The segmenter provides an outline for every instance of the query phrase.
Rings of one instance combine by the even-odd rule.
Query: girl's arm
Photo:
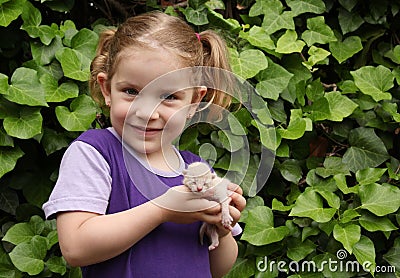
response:
[[[219,243],[218,247],[210,252],[210,265],[212,277],[221,277],[228,273],[234,264],[236,260],[238,252],[238,248],[236,240],[233,237],[231,233],[224,236],[219,238]]]
[[[236,240],[234,239],[230,230],[224,228],[220,222],[217,224],[219,236],[219,243],[218,247],[210,252],[210,265],[211,273],[213,277],[221,277],[228,273],[234,264],[236,260],[238,252],[238,248]],[[241,188],[237,186],[234,193],[230,196],[232,199],[232,204],[230,207],[230,213],[234,220],[234,224],[239,220],[240,216],[240,212],[244,209],[246,205],[246,201],[243,197]]]
[[[63,256],[70,265],[75,266],[83,266],[100,262],[116,256],[120,254],[129,248],[163,222],[163,213],[161,209],[150,202],[123,212],[106,215],[101,215],[89,212],[63,212],[57,214],[57,227],[60,246]]]
[[[104,261],[120,254],[136,243],[159,225],[165,222],[186,223],[192,223],[196,221],[203,221],[211,223],[217,223],[220,219],[219,213],[221,208],[215,205],[201,211],[195,212],[182,212],[166,209],[152,202],[147,202],[143,204],[128,210],[113,214],[104,215],[88,212],[75,211],[71,212],[63,212],[57,214],[57,227],[60,247],[64,257],[69,264],[73,266],[83,266]],[[181,196],[182,200],[175,200],[180,204],[186,203],[189,208],[192,203],[196,206],[203,204],[208,204],[208,201],[196,200],[188,200],[184,194],[177,195],[170,189],[167,193],[163,195],[164,199],[168,199],[172,197],[177,198]]]

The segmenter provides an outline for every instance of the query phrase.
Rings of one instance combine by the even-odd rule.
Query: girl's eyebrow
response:
[[[119,81],[115,83],[117,86],[128,86],[138,88],[139,86],[132,83],[128,81]]]

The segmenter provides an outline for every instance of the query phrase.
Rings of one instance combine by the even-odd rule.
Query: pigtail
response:
[[[89,87],[92,97],[102,108],[106,107],[105,104],[100,87],[97,82],[97,75],[102,72],[108,73],[109,67],[109,60],[108,62],[109,54],[109,47],[111,42],[114,37],[116,30],[109,29],[104,31],[100,35],[99,42],[97,48],[95,57],[92,62],[90,67],[91,73],[89,81]]]
[[[227,47],[225,42],[218,34],[211,30],[207,30],[200,33],[199,36],[200,43],[202,44],[203,56],[202,66],[222,69],[226,71],[217,71],[210,78],[214,84],[213,88],[223,88],[224,91],[217,90],[210,88],[208,90],[204,100],[218,106],[210,106],[210,118],[221,119],[220,110],[230,107],[232,96],[226,92],[231,91],[232,80],[227,80],[231,76],[225,72],[231,70],[230,68]],[[220,109],[216,107],[221,107]]]

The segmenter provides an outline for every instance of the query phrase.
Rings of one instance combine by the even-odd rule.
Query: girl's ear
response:
[[[199,86],[201,87],[196,88],[193,94],[191,107],[189,111],[188,118],[190,118],[195,114],[200,102],[206,94],[207,92],[207,87],[203,86]]]
[[[193,96],[192,101],[193,104],[197,104],[197,103],[201,102],[201,101],[206,94],[207,92],[207,87],[205,86],[201,86],[197,88],[196,89]]]
[[[111,102],[111,94],[110,89],[108,85],[107,78],[107,74],[100,72],[97,76],[97,82],[99,85],[106,104]]]

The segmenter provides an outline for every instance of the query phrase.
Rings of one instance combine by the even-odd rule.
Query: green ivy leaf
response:
[[[362,235],[359,241],[353,247],[353,252],[358,262],[362,265],[366,266],[370,266],[371,271],[369,272],[373,273],[376,266],[375,259],[375,250],[373,242],[367,237]]]
[[[297,184],[300,180],[302,177],[302,169],[301,169],[299,161],[292,159],[288,159],[290,160],[286,160],[281,164],[280,164],[278,168],[279,168],[281,174],[287,181],[292,182]]]
[[[83,28],[76,34],[74,36],[71,41],[71,48],[81,53],[91,60],[93,59],[95,55],[99,37],[96,33],[88,29],[84,28]]]
[[[287,211],[292,210],[290,209],[294,206],[293,205],[287,206],[286,207],[283,203],[279,201],[275,198],[272,201],[272,210],[283,211]]]
[[[294,19],[293,21],[294,16],[293,12],[289,11],[286,11],[282,13],[266,13],[263,20],[262,25],[262,26],[268,35],[272,34],[281,29],[295,30]]]
[[[287,4],[291,9],[294,14],[294,17],[304,13],[310,13],[321,14],[325,12],[326,8],[324,2],[321,0],[287,0],[286,2]]]
[[[302,242],[301,239],[295,238],[290,238],[287,244],[288,248],[287,253],[287,257],[294,261],[299,261],[305,258],[308,254],[312,253],[316,249],[316,245],[312,242],[310,240],[306,240]]]
[[[378,184],[374,183],[360,186],[359,190],[359,194],[361,202],[361,208],[366,209],[378,216],[384,216],[390,213],[396,212],[400,206],[400,188],[387,184]]]
[[[245,135],[247,134],[246,130],[243,126],[240,121],[241,119],[236,118],[232,113],[228,114],[229,131],[234,135]],[[236,116],[240,116],[242,115],[237,113]]]
[[[49,155],[59,150],[68,146],[70,142],[71,139],[63,133],[59,133],[54,130],[48,128],[44,128],[43,135],[41,142],[45,150],[47,155]]]
[[[307,174],[306,181],[306,183],[313,187],[316,191],[316,189],[326,190],[331,192],[335,192],[337,189],[336,181],[333,177],[323,178],[316,174],[316,170],[315,169],[311,169]],[[334,175],[336,176],[340,176],[340,174],[338,175]]]
[[[59,83],[52,75],[44,74],[40,79],[45,91],[46,97],[46,102],[61,102],[66,100],[70,98],[76,98],[79,94],[79,90],[78,86],[75,82],[69,81],[62,83],[59,87]]]
[[[15,70],[11,78],[11,84],[9,87],[8,93],[9,94],[5,95],[6,99],[19,104],[23,104],[31,106],[48,106],[46,102],[43,88],[39,81],[36,71],[28,68],[20,67]]]
[[[335,175],[339,174],[350,175],[350,173],[348,169],[346,164],[343,163],[341,158],[339,157],[326,157],[323,164],[324,167],[317,167],[315,170],[316,174],[324,178]]]
[[[10,0],[0,5],[0,26],[7,27],[12,21],[16,19],[22,14],[23,8],[26,4],[26,0]]]
[[[400,64],[400,46],[398,45],[397,44],[394,48],[386,52],[384,56],[392,60],[394,63],[399,64]]]
[[[279,94],[285,89],[286,89],[288,85],[290,80],[293,76],[293,74],[289,72],[284,68],[277,64],[272,61],[271,59],[267,58],[268,62],[268,68],[260,72],[256,77],[259,82],[256,87],[258,93],[265,98],[276,100],[279,98]]]
[[[56,53],[56,58],[61,64],[65,76],[75,80],[82,81],[88,81],[90,74],[90,66],[91,60],[87,57],[78,51],[73,49],[67,48],[63,48]]]
[[[357,193],[358,195],[358,190],[359,186],[357,185],[349,188],[347,185],[346,178],[346,176],[342,174],[338,174],[334,176],[333,177],[333,178],[335,181],[338,188],[345,194],[353,193]]]
[[[365,168],[367,169],[363,169],[356,172],[356,179],[360,185],[362,185],[374,183],[378,181],[386,171],[388,169],[372,168]]]
[[[361,41],[361,38],[357,36],[349,36],[351,37],[347,37],[344,41],[340,42],[341,41],[331,42],[329,44],[329,48],[333,56],[340,64],[350,58],[355,54],[362,50],[363,48]]]
[[[286,226],[274,227],[274,219],[273,214],[271,209],[265,206],[258,206],[248,211],[248,215],[246,218],[246,225],[241,239],[246,241],[252,244],[257,246],[266,245],[271,243],[280,241],[284,238],[289,234],[289,230]]]
[[[0,94],[7,94],[8,88],[9,88],[8,81],[8,76],[0,73]]]
[[[313,102],[312,105],[303,108],[304,112],[306,112],[310,114],[308,116],[313,122],[325,120],[329,118],[331,116],[329,104],[328,100],[324,97],[320,97]]]
[[[307,217],[312,219],[320,223],[324,223],[330,221],[335,213],[336,213],[336,209],[332,208],[323,208],[323,201],[319,194],[314,190],[308,187],[303,193],[299,195],[289,215],[290,216]]]
[[[358,29],[365,21],[360,15],[358,12],[351,12],[345,9],[339,9],[339,13],[338,18],[340,27],[342,31],[343,35],[350,33]],[[345,2],[350,2],[348,1],[342,1]]]
[[[348,165],[349,169],[353,172],[363,169],[368,168],[375,167],[379,165],[389,158],[386,148],[384,144],[380,138],[376,135],[373,129],[369,128],[360,127],[350,131],[349,140],[351,147],[347,149],[347,150],[343,157],[343,162]]]
[[[12,215],[16,215],[16,210],[19,205],[19,199],[17,194],[16,191],[8,189],[7,187],[3,187],[1,188],[0,189],[0,210],[4,211]]]
[[[360,214],[356,211],[352,209],[347,209],[347,210],[343,212],[343,213],[340,217],[340,223],[347,223],[351,221],[355,218],[360,216]]]
[[[275,49],[275,45],[273,41],[269,35],[268,35],[264,29],[258,26],[252,26],[250,30],[246,33],[242,31],[240,32],[239,36],[245,39],[251,44],[254,46],[262,48],[271,49],[271,50]]]
[[[309,237],[311,236],[315,236],[320,234],[321,230],[317,227],[304,227],[302,231],[301,240],[303,241]]]
[[[195,25],[199,26],[204,25],[209,23],[207,16],[207,8],[206,8],[203,6],[198,9],[194,9],[190,7],[186,8],[185,12],[184,13],[187,21],[194,24]]]
[[[220,13],[210,9],[208,4],[212,1],[210,1],[205,4],[208,8],[208,14],[207,16],[210,24],[217,26],[222,29],[226,30],[230,32],[235,33],[241,29],[241,25],[240,24],[236,19],[230,18],[224,18],[224,16]],[[224,4],[222,1],[220,3]]]
[[[64,128],[69,131],[83,131],[89,129],[90,125],[95,119],[97,106],[89,96],[85,95],[81,95],[74,99],[71,104],[69,109],[63,106],[58,106],[55,110],[57,119]]]
[[[63,44],[68,47],[71,47],[71,43],[72,39],[78,32],[78,30],[77,30],[74,22],[70,20],[66,20],[63,24],[60,24],[60,31],[64,33],[64,35]]]
[[[272,151],[275,151],[279,146],[281,142],[281,136],[277,133],[275,128],[267,128],[261,125],[262,127],[260,130],[259,128],[261,140],[262,145],[266,147],[268,149]],[[260,126],[260,124],[256,125],[259,126]]]
[[[22,18],[24,22],[21,29],[26,31],[30,37],[35,38],[39,37],[42,43],[48,46],[56,35],[56,32],[58,28],[54,28],[47,25],[40,25],[42,18],[40,11],[36,8],[29,2],[26,2],[22,14]]]
[[[397,273],[399,272],[400,268],[400,237],[396,238],[393,245],[389,251],[384,255],[383,256],[384,260],[385,260],[390,264],[396,268]]]
[[[49,232],[46,237],[47,237],[48,241],[49,245],[48,243],[48,248],[47,248],[49,251],[51,247],[58,243],[58,235],[57,230],[53,230]],[[48,224],[48,220],[46,223],[45,221],[45,226],[47,222]],[[51,221],[55,221],[53,220],[55,219],[51,220]],[[55,226],[54,229],[56,229]]]
[[[334,121],[341,122],[345,118],[351,115],[355,110],[358,106],[356,103],[351,100],[346,96],[343,95],[339,92],[330,92],[325,94],[325,98],[327,99],[329,106],[329,110],[330,114],[328,118],[329,120]]]
[[[9,254],[12,261],[16,268],[21,271],[26,272],[30,275],[36,275],[40,273],[44,268],[44,264],[43,259],[45,258],[47,251],[47,239],[41,236],[36,235],[32,238],[30,242],[24,242],[16,246]]]
[[[323,16],[320,16],[316,17],[307,19],[307,24],[308,30],[304,31],[302,35],[302,39],[306,42],[308,46],[310,46],[316,43],[324,44],[332,42],[337,40],[332,30],[329,26],[325,24],[325,21]]]
[[[328,188],[325,189],[323,186],[319,187],[317,186],[316,188],[314,185],[314,190],[322,196],[327,202],[330,207],[337,209],[339,209],[340,205],[340,198],[334,193],[328,190]]]
[[[47,46],[40,43],[41,42],[33,41],[31,43],[31,47],[32,55],[34,59],[37,63],[39,65],[46,65],[52,62],[55,57],[55,53],[60,49],[63,47],[61,38],[57,36],[56,36],[54,40]]]
[[[224,131],[220,130],[218,133],[219,140],[222,144],[224,148],[230,152],[234,152],[239,150],[243,148],[244,147],[243,136],[235,135],[228,131]]]
[[[356,86],[360,89],[363,94],[369,95],[377,102],[385,99],[389,100],[393,97],[387,91],[394,86],[394,77],[389,69],[381,65],[376,67],[370,66],[366,66],[359,69],[355,71],[350,72],[354,79]]]
[[[253,77],[259,72],[264,69],[268,67],[268,61],[263,52],[259,50],[253,49],[245,50],[239,54],[235,49],[230,48],[229,51],[231,63],[232,71],[236,74],[245,79]]]
[[[54,273],[58,273],[62,275],[64,275],[67,269],[66,268],[66,262],[64,258],[62,257],[52,256],[54,257],[52,257],[46,261],[45,265],[49,268],[50,271]]]
[[[280,0],[256,0],[256,3],[251,7],[249,12],[249,16],[253,17],[264,14],[280,14],[283,10],[283,6]]]
[[[3,147],[14,147],[14,142],[12,137],[7,134],[3,128],[4,127],[0,127],[0,146]]]
[[[13,148],[7,147],[0,147],[0,176],[1,178],[4,174],[9,172],[13,170],[15,166],[18,159],[24,155],[24,152],[18,147]]]
[[[38,215],[33,215],[30,219],[29,224],[31,227],[34,233],[34,234],[39,235],[42,233],[45,227],[45,221]]]
[[[277,43],[276,52],[284,54],[287,54],[299,52],[300,53],[305,45],[305,41],[297,40],[297,35],[296,31],[292,30],[288,30],[278,39]]]
[[[64,0],[60,1],[48,0],[41,0],[42,4],[43,3],[50,8],[55,11],[62,12],[62,13],[69,12],[73,7],[75,2],[73,1],[75,0]]]
[[[353,246],[360,240],[361,234],[361,229],[359,225],[352,224],[344,226],[340,225],[341,224],[336,224],[334,227],[333,234],[334,238],[338,241],[342,243],[344,248],[351,254],[352,254],[353,250]]]
[[[302,137],[304,134],[306,130],[307,124],[306,120],[302,118],[297,118],[295,119],[290,121],[288,126],[287,129],[279,128],[277,130],[281,137],[287,139],[294,140]]]
[[[40,108],[23,107],[19,112],[19,117],[6,117],[3,122],[4,128],[9,135],[15,137],[22,139],[28,139],[33,137],[41,133],[42,129],[42,124],[43,120],[42,116],[40,112]]]
[[[9,242],[15,245],[18,245],[25,242],[30,242],[34,235],[35,235],[29,223],[17,223],[8,230],[2,240],[5,241]]]
[[[252,277],[252,275],[254,275],[255,270],[254,265],[254,261],[246,258],[242,258],[238,257],[233,266],[229,272],[226,276],[223,277],[228,278],[247,277]]]
[[[378,217],[373,215],[369,213],[362,213],[362,215],[359,219],[359,223],[362,227],[368,231],[372,232],[381,231],[389,232],[390,231],[398,230],[398,229],[386,216],[382,217]]]
[[[310,70],[312,70],[313,66],[317,64],[327,64],[326,59],[331,53],[322,48],[314,47],[316,46],[311,46],[308,52],[309,56],[308,60],[305,62],[303,62],[303,66],[304,65]]]

